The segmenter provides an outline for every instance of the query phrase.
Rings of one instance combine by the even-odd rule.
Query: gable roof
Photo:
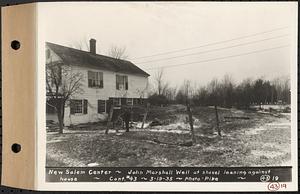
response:
[[[135,65],[131,62],[126,60],[117,59],[103,55],[95,54],[89,52],[76,49],[48,42],[46,42],[46,45],[65,62],[65,63],[73,65],[86,66],[94,68],[98,68],[115,72],[134,74],[140,75],[148,77],[150,75]]]

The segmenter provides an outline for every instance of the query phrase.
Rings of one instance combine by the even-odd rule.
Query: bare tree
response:
[[[165,94],[167,99],[170,101],[175,101],[176,96],[177,92],[177,87],[167,87],[165,90]]]
[[[154,77],[155,81],[154,79],[155,83],[158,96],[159,95],[163,94],[162,93],[163,88],[163,84],[164,80],[163,79],[163,69],[159,69],[161,70],[158,70]]]
[[[208,97],[208,92],[206,88],[207,87],[201,86],[199,87],[195,90],[195,93],[193,97],[194,103],[198,105],[207,105]]]
[[[277,94],[277,100],[279,100],[284,103],[290,103],[290,80],[288,76],[283,76],[281,77],[276,78],[272,81],[272,85],[273,85],[275,90]]]
[[[235,96],[236,94],[235,100],[237,107],[240,108],[242,107],[246,109],[249,109],[251,104],[252,103],[254,98],[253,89],[253,81],[249,78],[245,78],[235,89]]]
[[[186,103],[186,104],[190,102],[189,101],[192,95],[192,92],[191,81],[187,80],[184,80],[182,88]]]
[[[192,113],[190,100],[192,95],[192,91],[191,82],[188,80],[184,80],[184,82],[182,88],[182,89],[184,96],[187,109],[188,118],[191,132],[192,140],[193,143],[197,142],[196,141],[194,132],[194,128],[193,124],[194,122]]]
[[[234,90],[234,82],[232,76],[228,74],[227,73],[221,81],[220,86],[220,87],[222,99],[222,102],[219,102],[225,107],[231,108],[233,104]]]
[[[290,79],[289,77],[284,80],[283,95],[283,101],[286,103],[290,104],[291,102],[291,94],[290,83]]]
[[[129,57],[128,56],[126,53],[126,47],[119,47],[114,45],[109,48],[111,49],[109,49],[107,54],[111,57],[118,59],[122,59],[125,60]]]
[[[47,100],[47,104],[55,109],[57,114],[59,127],[59,133],[63,133],[64,123],[64,118],[65,108],[67,103],[71,97],[82,92],[82,83],[83,75],[79,72],[73,72],[71,66],[57,62],[52,62],[52,60],[46,64],[46,82]]]
[[[149,83],[148,80],[144,88],[142,89],[137,89],[136,92],[139,96],[140,98],[144,98],[147,94],[150,86],[149,87]]]
[[[159,95],[165,95],[167,90],[168,90],[169,86],[169,82],[168,84],[164,79],[164,73],[163,69],[159,69],[154,76],[154,80],[155,92],[156,93]]]

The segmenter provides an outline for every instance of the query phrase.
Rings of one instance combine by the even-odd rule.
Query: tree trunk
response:
[[[219,119],[217,105],[214,106],[215,108],[216,122],[216,126],[218,133],[219,136],[221,136],[221,133],[219,125]]]
[[[190,106],[187,102],[187,110],[189,121],[190,128],[191,130],[192,142],[195,143],[196,141],[194,131],[193,124],[193,120],[192,113],[190,107]]]
[[[62,114],[62,118],[61,116],[62,119],[62,123],[64,128],[64,122],[65,108],[65,101],[63,101],[62,104],[61,109],[62,107],[62,112],[61,110]]]
[[[64,129],[63,122],[63,121],[61,109],[58,109],[57,115],[58,117],[59,131],[60,134],[64,133],[63,132],[63,127]]]
[[[274,104],[274,90],[272,88],[271,93],[271,104]]]

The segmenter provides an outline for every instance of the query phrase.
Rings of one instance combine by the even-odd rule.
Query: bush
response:
[[[165,97],[167,96],[162,95],[155,94],[151,95],[148,99],[149,103],[150,101],[150,104],[154,105],[158,105],[159,106],[164,105],[164,106],[168,104],[169,103],[167,98]]]

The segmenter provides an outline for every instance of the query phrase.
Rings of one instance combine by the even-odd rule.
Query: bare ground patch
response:
[[[196,143],[192,146],[181,146],[177,145],[191,140],[188,127],[184,122],[184,109],[180,107],[176,109],[167,108],[169,117],[174,120],[170,123],[162,126],[145,129],[137,129],[127,133],[123,133],[116,134],[113,131],[106,136],[103,130],[69,132],[61,135],[57,134],[48,134],[47,153],[47,166],[87,166],[90,164],[101,166],[112,166],[116,167],[133,166],[241,166],[262,166],[281,165],[287,163],[290,159],[290,134],[289,115],[284,115],[277,117],[267,114],[230,109],[219,109],[223,136],[221,138],[214,133],[214,109],[207,107],[198,107],[193,110],[194,116],[200,123],[195,127]],[[242,116],[248,116],[250,120],[233,120],[229,122],[222,119],[226,116]],[[170,119],[165,115],[165,119]]]

